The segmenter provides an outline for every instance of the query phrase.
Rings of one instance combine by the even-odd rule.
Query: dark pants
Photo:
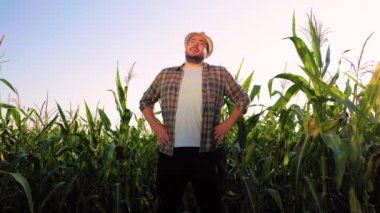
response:
[[[224,154],[219,148],[215,151],[206,153],[200,153],[198,148],[183,147],[185,148],[175,148],[173,156],[171,157],[164,154],[160,153],[158,161],[157,189],[158,191],[158,213],[175,213],[181,204],[182,198],[186,186],[189,181],[192,185],[197,203],[202,213],[217,213],[221,212],[222,177],[224,172],[220,165]]]

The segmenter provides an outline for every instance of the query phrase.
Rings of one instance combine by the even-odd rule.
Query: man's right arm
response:
[[[152,129],[160,143],[163,145],[167,145],[170,143],[169,138],[169,136],[165,126],[158,121],[154,115],[153,108],[149,106],[146,106],[142,111],[142,112],[150,127]]]
[[[153,107],[155,103],[159,100],[161,95],[160,92],[159,85],[162,78],[160,76],[162,72],[155,78],[155,79],[144,94],[140,101],[140,107],[139,107],[148,123],[151,129],[152,129],[160,143],[163,145],[168,145],[170,141],[169,140],[169,136],[167,131],[164,125],[159,122],[156,118],[153,111]]]

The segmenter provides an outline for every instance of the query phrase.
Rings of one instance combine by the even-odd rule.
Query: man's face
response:
[[[207,54],[207,43],[205,39],[202,38],[204,37],[199,36],[195,35],[197,36],[193,36],[188,42],[186,48],[186,59],[188,62],[192,62],[199,63],[203,62],[203,61]]]

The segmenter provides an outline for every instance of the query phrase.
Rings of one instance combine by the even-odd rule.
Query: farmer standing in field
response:
[[[140,102],[140,108],[160,143],[160,151],[157,168],[158,212],[176,212],[181,203],[185,187],[189,181],[192,185],[199,208],[203,213],[221,212],[221,177],[225,171],[221,163],[225,156],[222,147],[223,137],[232,127],[239,117],[246,112],[249,102],[248,96],[241,86],[237,83],[229,72],[224,67],[210,65],[204,62],[205,58],[209,57],[213,51],[213,42],[204,32],[191,32],[185,38],[185,63],[181,65],[164,69],[159,73],[144,94]],[[234,102],[234,107],[227,120],[221,121],[221,109],[224,104],[225,96]],[[154,104],[160,99],[163,123],[159,122],[154,115]]]

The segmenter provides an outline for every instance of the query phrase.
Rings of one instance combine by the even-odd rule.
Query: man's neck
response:
[[[186,62],[184,66],[184,67],[188,68],[192,68],[201,67],[205,64],[203,62],[199,63],[194,63]]]

